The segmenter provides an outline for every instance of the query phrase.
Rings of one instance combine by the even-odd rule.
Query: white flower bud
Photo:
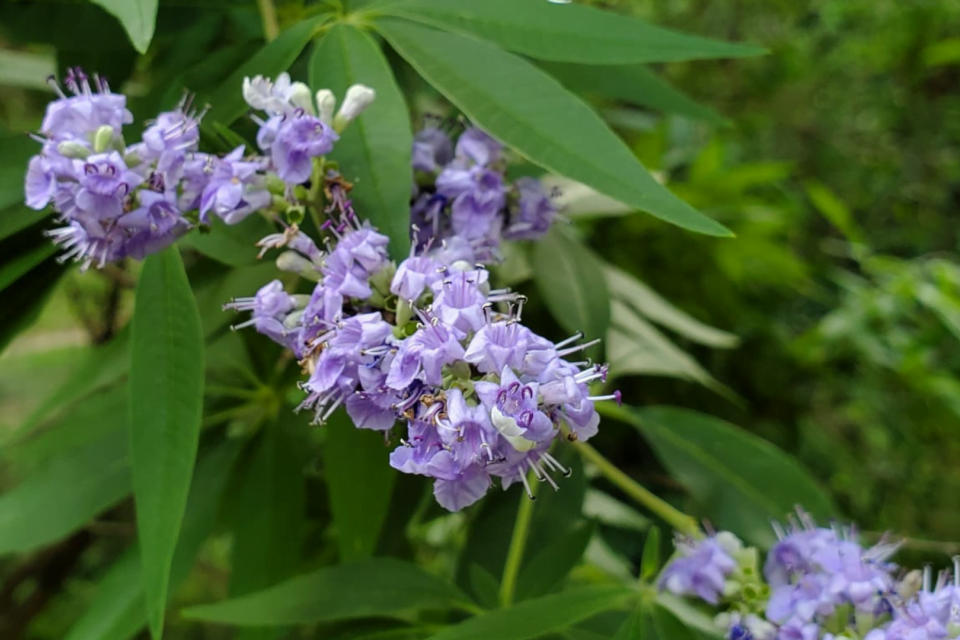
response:
[[[314,107],[312,101],[311,91],[307,85],[301,82],[294,82],[291,86],[287,96],[289,101],[293,106],[303,110],[307,114],[315,115]]]
[[[242,94],[244,99],[251,108],[262,110],[266,110],[272,90],[272,81],[259,75],[253,78],[245,77],[242,86]]]
[[[334,128],[339,131],[361,114],[373,101],[376,95],[374,90],[363,85],[356,84],[348,88],[342,104],[334,120]]]
[[[334,113],[336,108],[336,97],[330,89],[322,89],[317,91],[316,96],[316,101],[320,120],[329,125],[332,125]]]

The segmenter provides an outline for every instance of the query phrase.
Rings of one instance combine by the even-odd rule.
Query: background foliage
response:
[[[130,408],[125,386],[131,356],[189,366],[191,358],[145,352],[142,329],[129,327],[136,280],[181,278],[174,264],[140,273],[139,264],[82,275],[56,263],[39,215],[20,206],[23,165],[35,147],[21,132],[36,129],[49,94],[43,79],[68,65],[98,69],[130,94],[138,123],[193,89],[214,105],[203,133],[206,146],[222,150],[252,131],[237,89],[244,73],[281,71],[331,86],[397,77],[394,104],[416,122],[426,113],[464,113],[492,129],[506,118],[547,132],[513,145],[536,161],[564,114],[526,116],[536,97],[514,92],[507,66],[481,63],[509,49],[532,58],[522,73],[543,69],[588,101],[654,175],[685,202],[735,232],[733,241],[697,234],[633,212],[642,194],[622,190],[634,173],[602,189],[605,168],[576,163],[545,168],[597,186],[627,207],[562,181],[571,227],[511,256],[498,275],[531,295],[525,319],[548,335],[587,327],[606,335],[605,354],[629,403],[641,412],[608,410],[595,447],[631,477],[685,511],[761,544],[771,540],[767,523],[800,502],[817,515],[844,514],[869,532],[891,529],[918,539],[909,549],[936,561],[958,550],[956,425],[960,419],[960,283],[952,221],[960,189],[957,1],[623,1],[592,4],[691,34],[764,46],[767,56],[689,61],[731,54],[721,42],[699,55],[619,60],[617,51],[595,51],[491,28],[478,33],[442,17],[444,2],[418,2],[420,21],[388,18],[372,33],[364,19],[335,27],[314,46],[308,42],[339,3],[276,2],[277,23],[289,27],[269,47],[258,2],[160,3],[155,32],[125,2],[8,2],[0,6],[0,289],[4,311],[0,320],[0,474],[0,628],[11,638],[125,638],[144,633],[143,578],[154,617],[161,613],[149,575],[170,575],[166,638],[400,638],[533,637],[553,628],[571,638],[638,637],[697,637],[698,616],[646,591],[633,610],[633,575],[651,579],[670,538],[649,533],[663,515],[630,506],[630,493],[607,479],[596,460],[567,460],[576,471],[560,491],[538,500],[514,609],[497,609],[498,591],[516,511],[517,492],[492,495],[466,514],[445,515],[424,498],[419,478],[393,477],[375,435],[335,422],[318,431],[293,414],[295,367],[276,368],[280,352],[253,334],[228,332],[220,304],[269,280],[273,266],[256,262],[248,244],[265,233],[252,225],[191,236],[183,253],[199,316],[186,330],[205,346],[206,392],[197,467],[167,499],[184,513],[179,535],[166,540],[164,569],[140,564],[130,494],[143,467],[131,475],[126,442]],[[410,137],[372,111],[363,121],[380,127],[344,148],[355,159],[367,143],[408,150]],[[373,52],[353,77],[339,77],[333,47]],[[504,95],[458,93],[459,82],[484,77]],[[364,210],[382,212],[404,194],[370,193]],[[569,307],[571,286],[611,302],[606,304]],[[666,215],[706,224],[672,203]],[[570,134],[592,141],[600,120]],[[490,3],[494,16],[517,10],[507,1]],[[424,40],[425,24],[450,31]],[[379,87],[378,105],[392,98]]]

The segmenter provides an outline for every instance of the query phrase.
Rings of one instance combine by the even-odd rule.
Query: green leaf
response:
[[[134,545],[116,561],[101,582],[93,602],[71,629],[64,640],[128,640],[146,625],[147,619],[143,593],[140,557]],[[236,460],[239,448],[233,443],[220,446],[200,457],[191,487],[187,508],[171,571],[171,585],[178,585],[187,577],[202,543],[214,529],[222,494],[231,468]]]
[[[212,106],[205,119],[229,126],[249,108],[242,97],[242,82],[245,77],[263,75],[271,78],[288,69],[294,62],[314,35],[316,28],[326,20],[327,15],[316,18],[305,20],[285,30],[274,40],[264,46],[231,74],[210,97],[209,101]]]
[[[3,293],[4,313],[0,313],[0,354],[18,334],[28,328],[36,320],[66,269],[55,257],[49,257],[6,288]]]
[[[241,596],[264,589],[292,576],[295,572],[300,558],[304,503],[304,479],[300,457],[296,444],[280,425],[274,424],[266,427],[250,444],[250,451],[242,467],[233,513],[230,590],[231,597]],[[275,630],[247,630],[244,639],[275,637]]]
[[[68,535],[106,509],[116,504],[130,492],[130,480],[126,433],[123,429],[115,429],[78,448],[66,451],[46,464],[40,472],[30,476],[13,489],[0,496],[0,554],[29,551],[57,541]]]
[[[20,134],[0,137],[0,146],[3,150],[0,160],[0,211],[18,203],[22,204],[25,196],[24,189],[24,181],[27,168],[30,157],[40,152],[42,146],[27,135]],[[19,214],[13,211],[3,212],[3,218]]]
[[[3,211],[0,211],[0,241],[42,220],[51,214],[48,210],[36,211],[25,206],[13,206]]]
[[[0,266],[0,292],[18,280],[57,252],[57,246],[41,238],[40,242],[17,254],[4,256],[4,260]]]
[[[601,264],[587,248],[557,228],[553,228],[545,237],[535,244],[533,258],[535,282],[548,308],[561,327],[571,333],[582,331],[588,340],[604,337],[610,322],[610,299]]]
[[[158,0],[92,0],[118,19],[126,31],[132,44],[141,54],[146,53],[154,34],[158,5]]]
[[[238,224],[228,225],[216,216],[210,216],[210,232],[193,232],[183,238],[182,243],[218,261],[233,267],[242,267],[257,264],[259,249],[255,244],[266,236],[275,232],[275,228],[259,215],[252,215]]]
[[[583,509],[583,515],[592,518],[605,525],[642,532],[646,531],[650,526],[650,521],[630,506],[597,489],[589,489],[586,493]]]
[[[340,24],[330,29],[316,47],[310,65],[310,86],[330,88],[341,100],[350,84],[364,84],[376,90],[376,99],[343,133],[330,156],[339,163],[345,178],[355,184],[351,196],[358,215],[369,220],[391,239],[389,249],[393,258],[400,259],[408,255],[410,240],[410,197],[413,177],[411,168],[412,136],[410,118],[404,98],[389,66],[378,45],[369,35],[350,25]]]
[[[542,67],[571,90],[601,97],[625,102],[720,125],[729,124],[722,116],[710,108],[698,103],[642,65],[627,65],[605,66],[578,64],[542,63]]]
[[[690,628],[698,630],[702,634],[712,638],[722,638],[726,636],[710,615],[692,605],[689,601],[669,593],[661,592],[656,595],[656,601],[657,607],[668,611],[685,625]]]
[[[667,640],[701,640],[700,635],[696,630],[686,625],[670,611],[660,606],[654,606],[652,610],[653,623],[656,630],[657,638]]]
[[[531,63],[485,42],[422,27],[396,19],[383,18],[376,21],[376,26],[389,42],[420,74],[481,127],[537,164],[549,170],[579,181],[623,202],[683,228],[710,235],[731,236],[726,228],[687,205],[655,180],[589,106]]]
[[[641,606],[625,621],[612,640],[659,640],[655,635],[650,605],[645,604],[641,604]],[[675,640],[672,638],[665,638],[662,640]]]
[[[323,449],[325,474],[341,559],[352,560],[372,555],[390,506],[392,488],[397,473],[389,466],[389,448],[385,445],[382,433],[354,427],[345,411],[335,412],[325,427],[326,439]]]
[[[735,402],[740,401],[736,394],[713,378],[694,358],[675,345],[634,310],[615,298],[611,303],[612,317],[612,326],[606,337],[606,350],[612,378],[628,374],[669,376],[697,382]]]
[[[453,585],[429,574],[413,564],[382,557],[329,567],[292,579],[260,592],[214,604],[197,606],[186,609],[182,614],[188,618],[240,626],[278,626],[360,618],[373,616],[394,617],[411,610],[438,610],[468,603],[467,598]]]
[[[522,569],[518,577],[516,595],[518,601],[540,596],[547,593],[563,580],[581,559],[596,529],[593,522],[580,522],[571,529],[554,539],[537,553],[530,560]]]
[[[499,605],[499,599],[500,583],[489,571],[479,564],[471,563],[468,569],[468,574],[471,592],[476,596],[479,603],[486,608],[491,609],[496,609]]]
[[[650,580],[658,574],[660,569],[660,531],[658,527],[651,527],[644,542],[641,563],[640,578],[643,580]]]
[[[197,449],[203,402],[204,371],[203,336],[197,307],[177,248],[173,246],[146,259],[137,288],[132,330],[129,386],[131,417],[130,430],[130,452],[144,584],[152,634],[158,640],[161,636],[169,583],[169,574],[185,508]]]
[[[652,289],[638,279],[615,267],[606,265],[604,271],[611,296],[624,302],[649,319],[697,343],[717,348],[735,348],[740,341],[737,336],[702,323],[674,306]]]
[[[769,524],[771,520],[783,520],[798,504],[816,517],[829,518],[836,514],[830,498],[796,460],[767,442],[731,424],[697,412],[673,407],[653,407],[640,410],[602,406],[602,412],[635,426],[651,445],[664,465],[702,507],[717,529],[730,530],[753,543],[766,547],[776,540]]]
[[[634,591],[621,586],[590,586],[572,589],[520,603],[507,609],[500,609],[476,616],[454,626],[449,627],[432,636],[429,640],[522,640],[539,637],[551,632],[561,630],[604,611],[618,609]]]
[[[753,56],[765,52],[761,48],[734,44],[675,32],[650,25],[636,19],[614,13],[580,5],[551,3],[539,0],[400,0],[377,8],[384,12],[418,21],[437,27],[480,37],[503,47],[531,57],[549,60],[590,64],[617,64]]]
[[[863,243],[863,234],[857,225],[850,210],[838,196],[824,184],[812,180],[806,182],[804,186],[811,201],[816,209],[847,238],[850,242]]]

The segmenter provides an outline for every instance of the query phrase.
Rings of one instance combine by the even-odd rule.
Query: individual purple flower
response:
[[[53,164],[50,159],[37,154],[30,159],[25,178],[25,202],[28,207],[37,210],[45,208],[53,199],[57,185],[57,177],[55,173]]]
[[[67,96],[55,82],[50,83],[61,97],[48,105],[40,130],[46,136],[54,141],[73,140],[89,142],[89,137],[103,126],[111,127],[115,132],[119,132],[123,125],[133,122],[132,114],[126,108],[126,97],[111,92],[106,80],[94,74],[93,81],[95,92],[91,88],[89,79],[80,67],[68,70],[64,83],[73,96]]]
[[[369,278],[385,266],[388,261],[386,250],[389,239],[368,226],[362,226],[344,233],[334,249],[326,258],[321,269],[326,287],[342,296],[361,299],[369,297],[372,293],[369,283]]]
[[[252,315],[251,319],[232,327],[234,330],[253,325],[258,332],[266,335],[278,343],[292,348],[297,332],[291,327],[287,326],[286,320],[301,304],[302,300],[298,297],[287,293],[279,280],[275,280],[260,288],[255,296],[243,298],[237,298],[224,305],[224,309],[230,309],[238,311],[249,311]]]
[[[453,159],[453,144],[448,134],[434,126],[427,126],[414,136],[412,165],[415,170],[427,172],[433,172],[446,165]]]
[[[269,151],[272,162],[280,178],[289,184],[302,184],[310,179],[313,169],[313,159],[329,154],[339,137],[332,128],[317,117],[306,113],[297,113],[284,117],[279,123],[271,124],[271,135],[258,137],[258,143],[265,151]]]
[[[434,312],[441,321],[464,336],[480,329],[486,322],[484,306],[487,302],[487,296],[480,290],[481,280],[486,278],[486,271],[457,271],[445,274],[444,278],[433,285],[435,295],[433,305]]]
[[[486,166],[496,162],[499,158],[503,148],[501,144],[477,127],[470,127],[463,132],[458,139],[456,146],[456,156],[468,159],[477,165]]]
[[[102,268],[106,263],[121,259],[124,255],[123,251],[124,235],[121,229],[115,225],[107,230],[97,221],[89,218],[84,221],[70,220],[67,225],[47,232],[54,243],[65,250],[60,259],[65,261],[72,259],[81,264],[80,270],[85,272],[93,263]]]
[[[503,234],[506,239],[513,240],[535,240],[546,234],[557,215],[557,210],[548,194],[544,190],[539,181],[529,177],[523,177],[516,181],[515,186],[519,194],[517,205],[511,213]]]
[[[467,347],[464,359],[468,362],[476,366],[481,373],[498,373],[506,367],[520,369],[522,365],[527,342],[527,336],[531,331],[516,321],[502,321],[485,323],[476,333]]]
[[[254,160],[246,161],[242,159],[244,147],[241,145],[222,158],[214,162],[213,170],[200,198],[200,219],[207,223],[210,211],[229,224],[236,224],[251,214],[270,205],[271,197],[266,188],[263,176],[258,173],[262,168],[261,162]]]
[[[820,633],[820,626],[814,623],[805,623],[795,619],[780,627],[778,631],[777,640],[818,640]]]
[[[732,556],[734,538],[729,534],[722,534],[724,538],[713,536],[700,540],[678,540],[676,546],[678,554],[665,567],[659,579],[659,587],[676,595],[695,596],[710,604],[717,605],[723,593],[726,580],[733,572],[737,565]]]
[[[505,206],[506,192],[501,174],[480,165],[467,168],[453,164],[444,169],[437,178],[436,184],[438,193],[452,200],[451,207],[451,218],[452,228],[455,233],[469,239],[482,237],[497,229],[498,215]]]
[[[401,390],[407,387],[420,375],[427,385],[438,386],[442,385],[442,367],[463,358],[464,350],[455,333],[436,318],[424,317],[424,325],[402,343],[392,364],[387,379],[387,384],[390,388]]]
[[[416,301],[425,291],[429,291],[432,286],[443,277],[441,272],[443,268],[441,263],[426,255],[408,257],[398,265],[397,270],[391,282],[390,291],[405,301]]]
[[[522,441],[542,442],[553,438],[556,432],[552,421],[541,409],[538,398],[538,384],[534,381],[522,383],[508,366],[504,366],[501,371],[499,384],[480,380],[474,384],[475,391],[486,409],[490,414],[491,422],[497,430],[502,435],[516,448],[516,444],[526,445]]]
[[[118,219],[118,225],[129,231],[131,235],[125,244],[126,254],[140,260],[152,253],[158,252],[171,244],[190,229],[190,224],[176,207],[175,194],[142,189],[138,195],[140,207]]]
[[[422,251],[433,244],[441,242],[444,238],[447,232],[443,211],[448,199],[437,193],[422,193],[415,197],[411,210],[411,224],[416,249]]]
[[[124,213],[124,207],[132,191],[143,182],[143,178],[129,169],[120,154],[114,151],[107,153],[91,155],[83,164],[78,179],[80,187],[75,196],[76,207],[85,214],[99,220],[108,220],[117,218]]]

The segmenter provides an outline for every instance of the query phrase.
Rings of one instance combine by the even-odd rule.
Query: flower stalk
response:
[[[512,605],[516,589],[516,584],[529,534],[537,488],[539,484],[531,471],[528,481],[530,488],[530,495],[520,495],[520,503],[511,539],[500,588],[500,605],[505,608]]]

